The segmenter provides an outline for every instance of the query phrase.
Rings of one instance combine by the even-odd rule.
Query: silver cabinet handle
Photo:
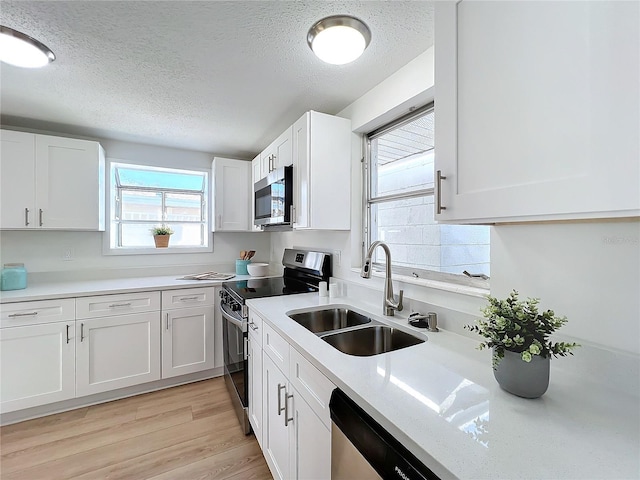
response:
[[[285,390],[285,396],[286,394],[286,386],[284,385],[278,384],[277,389],[278,387],[278,415],[281,415],[282,412],[285,411],[286,407],[282,407],[281,402],[281,390]]]
[[[66,343],[69,344],[70,340],[69,333],[70,325],[67,324],[66,327]]]
[[[436,202],[436,214],[441,214],[442,210],[446,210],[446,207],[442,206],[441,193],[441,181],[448,177],[441,175],[441,170],[437,170],[436,175],[436,185],[437,189]]]
[[[284,407],[285,415],[285,419],[284,424],[286,428],[290,422],[293,422],[294,418],[293,416],[289,417],[288,409],[289,399],[293,399],[294,395],[292,394],[286,394],[285,397],[285,409]]]
[[[182,297],[178,300],[183,301],[187,301],[196,300],[200,297],[196,296],[193,296],[189,297]]]
[[[27,208],[25,208],[25,226],[28,226],[29,224],[29,209]]]
[[[39,226],[43,227],[43,210],[41,209],[39,209]]]
[[[129,302],[125,303],[113,304],[109,305],[109,308],[123,307],[127,307],[132,305],[132,302]]]
[[[38,315],[38,312],[36,310],[35,312],[23,313],[16,313],[8,315],[9,318],[19,317],[30,316],[34,316]]]
[[[83,342],[84,338],[84,323],[81,323],[81,336],[80,341]]]
[[[220,213],[218,216],[218,228],[222,228],[222,216]]]
[[[249,326],[253,331],[256,331],[260,328],[252,321],[248,324]]]
[[[166,330],[169,330],[169,313],[167,313],[165,314],[166,322]]]

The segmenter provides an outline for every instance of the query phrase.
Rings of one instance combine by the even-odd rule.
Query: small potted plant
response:
[[[170,237],[174,232],[170,227],[163,225],[159,227],[155,227],[151,229],[152,234],[154,237],[154,241],[157,248],[167,248],[168,246]]]
[[[558,317],[551,309],[543,312],[538,311],[539,298],[529,298],[524,301],[519,300],[517,291],[513,290],[506,299],[502,300],[487,295],[489,304],[482,309],[485,319],[478,319],[475,325],[464,325],[469,330],[475,332],[486,338],[477,348],[493,348],[492,360],[495,377],[501,388],[516,395],[527,398],[536,398],[542,396],[548,388],[550,357],[573,355],[572,349],[580,345],[575,343],[561,342],[552,342],[549,336],[567,322],[566,317]]]

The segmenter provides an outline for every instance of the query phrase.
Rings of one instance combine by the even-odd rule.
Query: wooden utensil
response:
[[[252,250],[247,253],[247,260],[249,260],[254,256],[256,252]]]
[[[247,251],[242,250],[241,252],[240,250],[240,259],[242,260],[246,260]]]

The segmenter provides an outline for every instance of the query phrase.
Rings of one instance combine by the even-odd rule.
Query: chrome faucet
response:
[[[361,278],[370,278],[371,274],[371,260],[373,252],[377,246],[381,246],[385,252],[386,260],[386,267],[384,293],[383,304],[383,314],[387,316],[394,316],[394,311],[403,311],[403,306],[402,302],[403,298],[403,290],[399,290],[398,300],[396,303],[393,291],[391,271],[391,255],[390,250],[387,244],[381,241],[374,241],[371,245],[366,255],[361,271]]]

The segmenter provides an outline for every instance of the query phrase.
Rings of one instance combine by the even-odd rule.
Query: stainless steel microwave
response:
[[[259,226],[282,225],[287,225],[291,224],[291,213],[293,201],[293,167],[288,166],[279,168],[269,173],[268,176],[255,183],[254,188],[254,203],[255,207],[254,224]]]

